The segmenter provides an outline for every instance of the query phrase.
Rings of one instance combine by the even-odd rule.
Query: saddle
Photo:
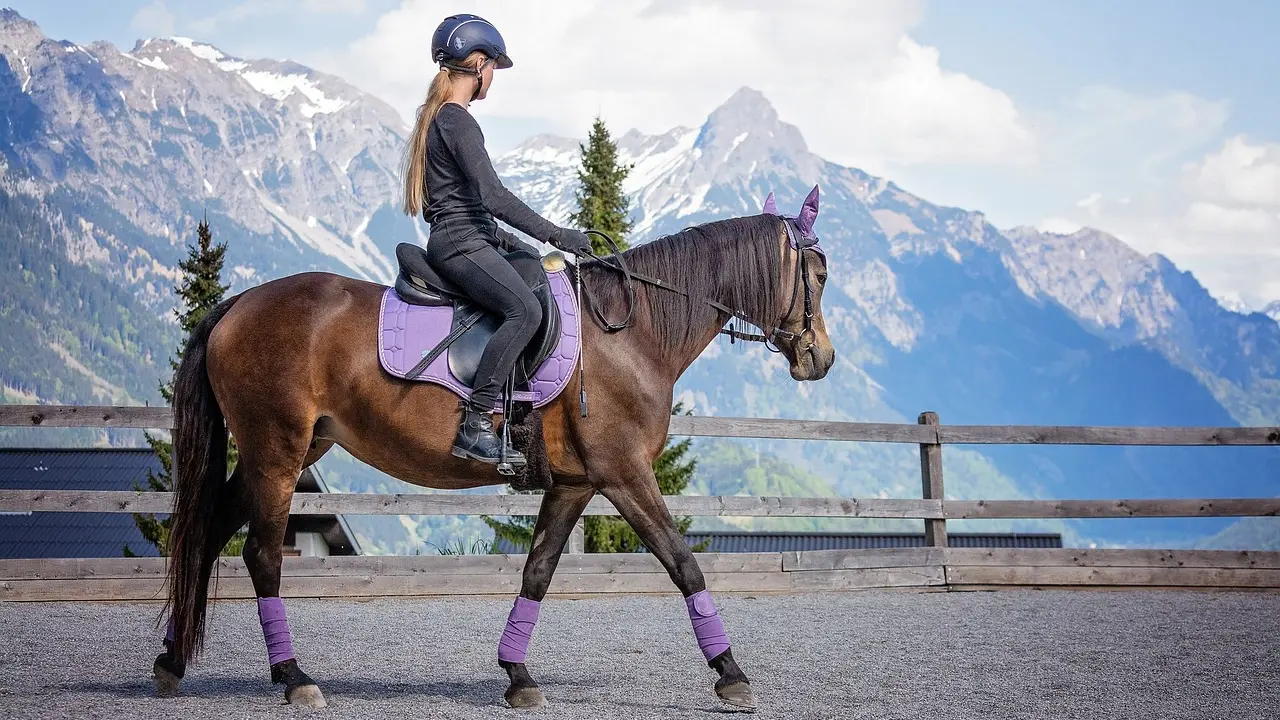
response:
[[[395,249],[399,267],[394,287],[386,290],[380,315],[380,357],[385,370],[405,379],[437,382],[466,397],[473,386],[480,359],[502,318],[472,301],[464,290],[443,279],[427,262],[425,249],[412,243],[399,243]],[[548,401],[549,390],[558,393],[577,356],[577,310],[566,274],[564,257],[556,251],[543,258],[518,251],[505,255],[536,296],[543,310],[540,326],[517,360],[512,381],[517,400]],[[445,364],[436,362],[443,354]]]

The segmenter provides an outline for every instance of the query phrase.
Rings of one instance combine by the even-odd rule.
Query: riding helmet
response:
[[[471,14],[457,14],[445,18],[434,32],[432,40],[432,58],[435,63],[454,64],[461,62],[473,51],[480,50],[488,57],[496,61],[496,68],[509,68],[513,63],[507,54],[504,40],[495,26],[481,17]]]

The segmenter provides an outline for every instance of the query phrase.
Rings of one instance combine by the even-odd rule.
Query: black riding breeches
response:
[[[442,277],[462,290],[477,304],[502,317],[501,324],[488,343],[478,365],[471,400],[474,409],[488,411],[495,407],[501,395],[503,385],[511,375],[517,361],[539,328],[542,320],[542,308],[524,276],[541,270],[539,253],[527,245],[508,254],[498,249],[495,236],[485,223],[456,221],[433,224],[427,247],[427,261]]]

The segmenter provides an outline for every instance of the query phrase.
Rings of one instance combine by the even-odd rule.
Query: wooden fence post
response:
[[[923,498],[927,500],[933,499],[941,501],[944,497],[942,458],[942,447],[939,441],[928,443],[920,443],[920,452],[922,475],[922,488]],[[947,537],[945,519],[925,519],[925,545],[929,547],[948,547]],[[939,415],[930,411],[919,414],[918,424],[937,427],[939,423]]]
[[[572,531],[566,544],[565,552],[573,554],[581,554],[585,553],[585,519],[581,516],[576,522]]]

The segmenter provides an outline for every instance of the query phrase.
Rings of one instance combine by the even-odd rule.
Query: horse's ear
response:
[[[806,198],[796,219],[796,227],[801,233],[807,237],[812,236],[812,231],[813,225],[816,220],[819,210],[819,188],[816,184]]]
[[[777,215],[777,210],[773,193],[771,190],[764,203],[762,213]]]

